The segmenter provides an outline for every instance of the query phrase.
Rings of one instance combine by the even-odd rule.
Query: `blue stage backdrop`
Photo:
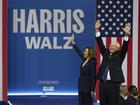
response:
[[[42,88],[45,86],[50,88],[51,93],[57,93],[72,92],[77,93],[77,84],[79,73],[79,68],[81,61],[80,57],[76,53],[73,49],[70,43],[72,34],[74,34],[76,39],[76,44],[83,50],[86,46],[95,47],[94,28],[95,21],[96,17],[96,0],[9,0],[8,9],[9,9],[8,18],[9,23],[8,24],[8,31],[8,59],[9,81],[9,93],[25,93],[32,92],[37,93],[42,92]]]

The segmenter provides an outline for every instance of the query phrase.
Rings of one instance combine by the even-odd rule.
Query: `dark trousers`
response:
[[[99,93],[100,105],[118,105],[119,97],[119,90],[120,84],[119,83],[115,83],[108,81],[106,82],[100,81],[99,88]]]
[[[79,105],[92,105],[92,97],[90,92],[78,92],[79,101]]]

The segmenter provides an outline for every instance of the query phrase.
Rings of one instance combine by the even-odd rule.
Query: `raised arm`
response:
[[[84,56],[82,51],[80,49],[75,43],[75,38],[73,34],[72,36],[72,43],[74,50],[75,50],[82,60],[84,60]]]
[[[101,26],[100,20],[97,20],[95,25],[96,35],[96,41],[99,47],[100,51],[102,55],[105,53],[106,49],[101,37],[100,38],[101,34],[99,31],[99,30]]]
[[[121,50],[121,57],[122,61],[123,61],[125,57],[128,50],[128,48],[129,36],[128,36],[130,32],[131,28],[131,25],[128,23],[127,22],[124,28],[122,28],[125,33],[125,35],[123,39],[124,40],[123,43]]]
[[[124,38],[123,44],[121,50],[121,57],[122,61],[123,61],[125,57],[128,50],[128,45],[129,39],[127,42]]]

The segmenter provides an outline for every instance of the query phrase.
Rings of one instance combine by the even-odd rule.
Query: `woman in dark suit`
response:
[[[78,93],[79,101],[79,105],[92,105],[92,97],[95,93],[96,77],[96,58],[95,49],[87,47],[85,49],[83,52],[80,50],[78,46],[76,46],[74,39],[74,34],[72,37],[72,41],[73,47],[77,53],[83,61],[80,67],[80,74],[78,82]]]

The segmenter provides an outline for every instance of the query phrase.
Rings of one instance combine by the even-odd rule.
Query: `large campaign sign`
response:
[[[96,0],[9,0],[8,9],[9,13],[8,14],[8,54],[9,90],[8,88],[9,93],[19,93],[42,92],[42,88],[43,90],[44,86],[46,90],[50,90],[53,94],[61,92],[63,93],[68,92],[72,92],[77,93],[77,84],[79,73],[79,68],[82,61],[76,53],[72,47],[71,42],[71,37],[74,33],[76,43],[82,50],[87,46],[91,47],[95,47],[94,28],[95,21],[96,17]]]

